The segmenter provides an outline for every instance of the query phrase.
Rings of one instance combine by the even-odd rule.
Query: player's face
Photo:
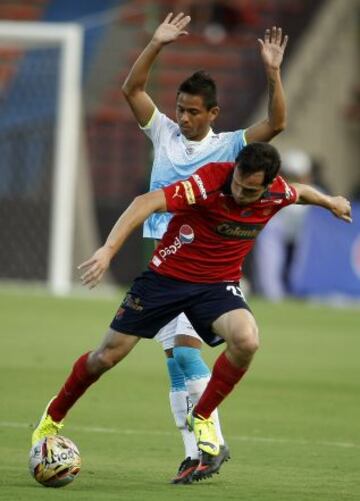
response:
[[[245,205],[254,202],[260,198],[268,187],[263,185],[264,179],[264,172],[260,171],[246,176],[243,176],[237,167],[234,171],[234,173],[231,185],[231,191],[234,199],[237,204],[241,205]]]
[[[219,112],[219,107],[214,107],[209,110],[205,107],[202,96],[180,93],[177,98],[176,109],[176,118],[182,133],[188,140],[201,141],[207,134],[212,124]]]

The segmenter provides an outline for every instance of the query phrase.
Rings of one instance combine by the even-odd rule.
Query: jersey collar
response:
[[[214,129],[210,128],[208,133],[207,134],[203,139],[199,141],[189,140],[182,134],[180,132],[181,137],[183,142],[186,147],[191,147],[189,146],[195,147],[204,143],[211,137],[214,135],[215,135],[213,130]]]

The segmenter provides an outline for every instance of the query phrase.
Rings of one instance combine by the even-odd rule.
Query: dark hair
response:
[[[209,110],[217,105],[217,91],[215,82],[208,73],[202,70],[196,72],[180,84],[178,89],[177,96],[181,93],[185,93],[193,95],[197,95],[202,96],[205,107]]]
[[[247,176],[259,171],[264,172],[264,180],[263,185],[266,186],[271,183],[278,173],[281,165],[281,160],[278,151],[271,145],[267,143],[257,142],[253,142],[243,148],[240,152],[236,159],[238,165],[237,167],[241,173],[243,175]]]

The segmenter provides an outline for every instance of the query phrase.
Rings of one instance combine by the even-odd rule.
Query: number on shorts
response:
[[[244,300],[245,302],[245,299],[240,287],[241,286],[238,286],[230,285],[226,287],[226,291],[227,290],[233,293],[233,295],[237,296]]]

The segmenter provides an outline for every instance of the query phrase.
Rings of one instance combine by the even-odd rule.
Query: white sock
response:
[[[199,459],[199,452],[194,434],[187,429],[186,422],[186,418],[187,414],[190,409],[189,395],[187,391],[171,391],[169,394],[170,405],[174,420],[177,427],[181,433],[185,451],[185,458],[190,457],[193,459]]]
[[[192,380],[188,379],[186,380],[186,384],[190,398],[192,402],[193,406],[195,406],[199,400],[203,393],[211,377],[209,376],[196,379]],[[211,415],[213,419],[219,441],[222,446],[224,443],[224,438],[222,434],[219,418],[218,411],[216,408]]]

